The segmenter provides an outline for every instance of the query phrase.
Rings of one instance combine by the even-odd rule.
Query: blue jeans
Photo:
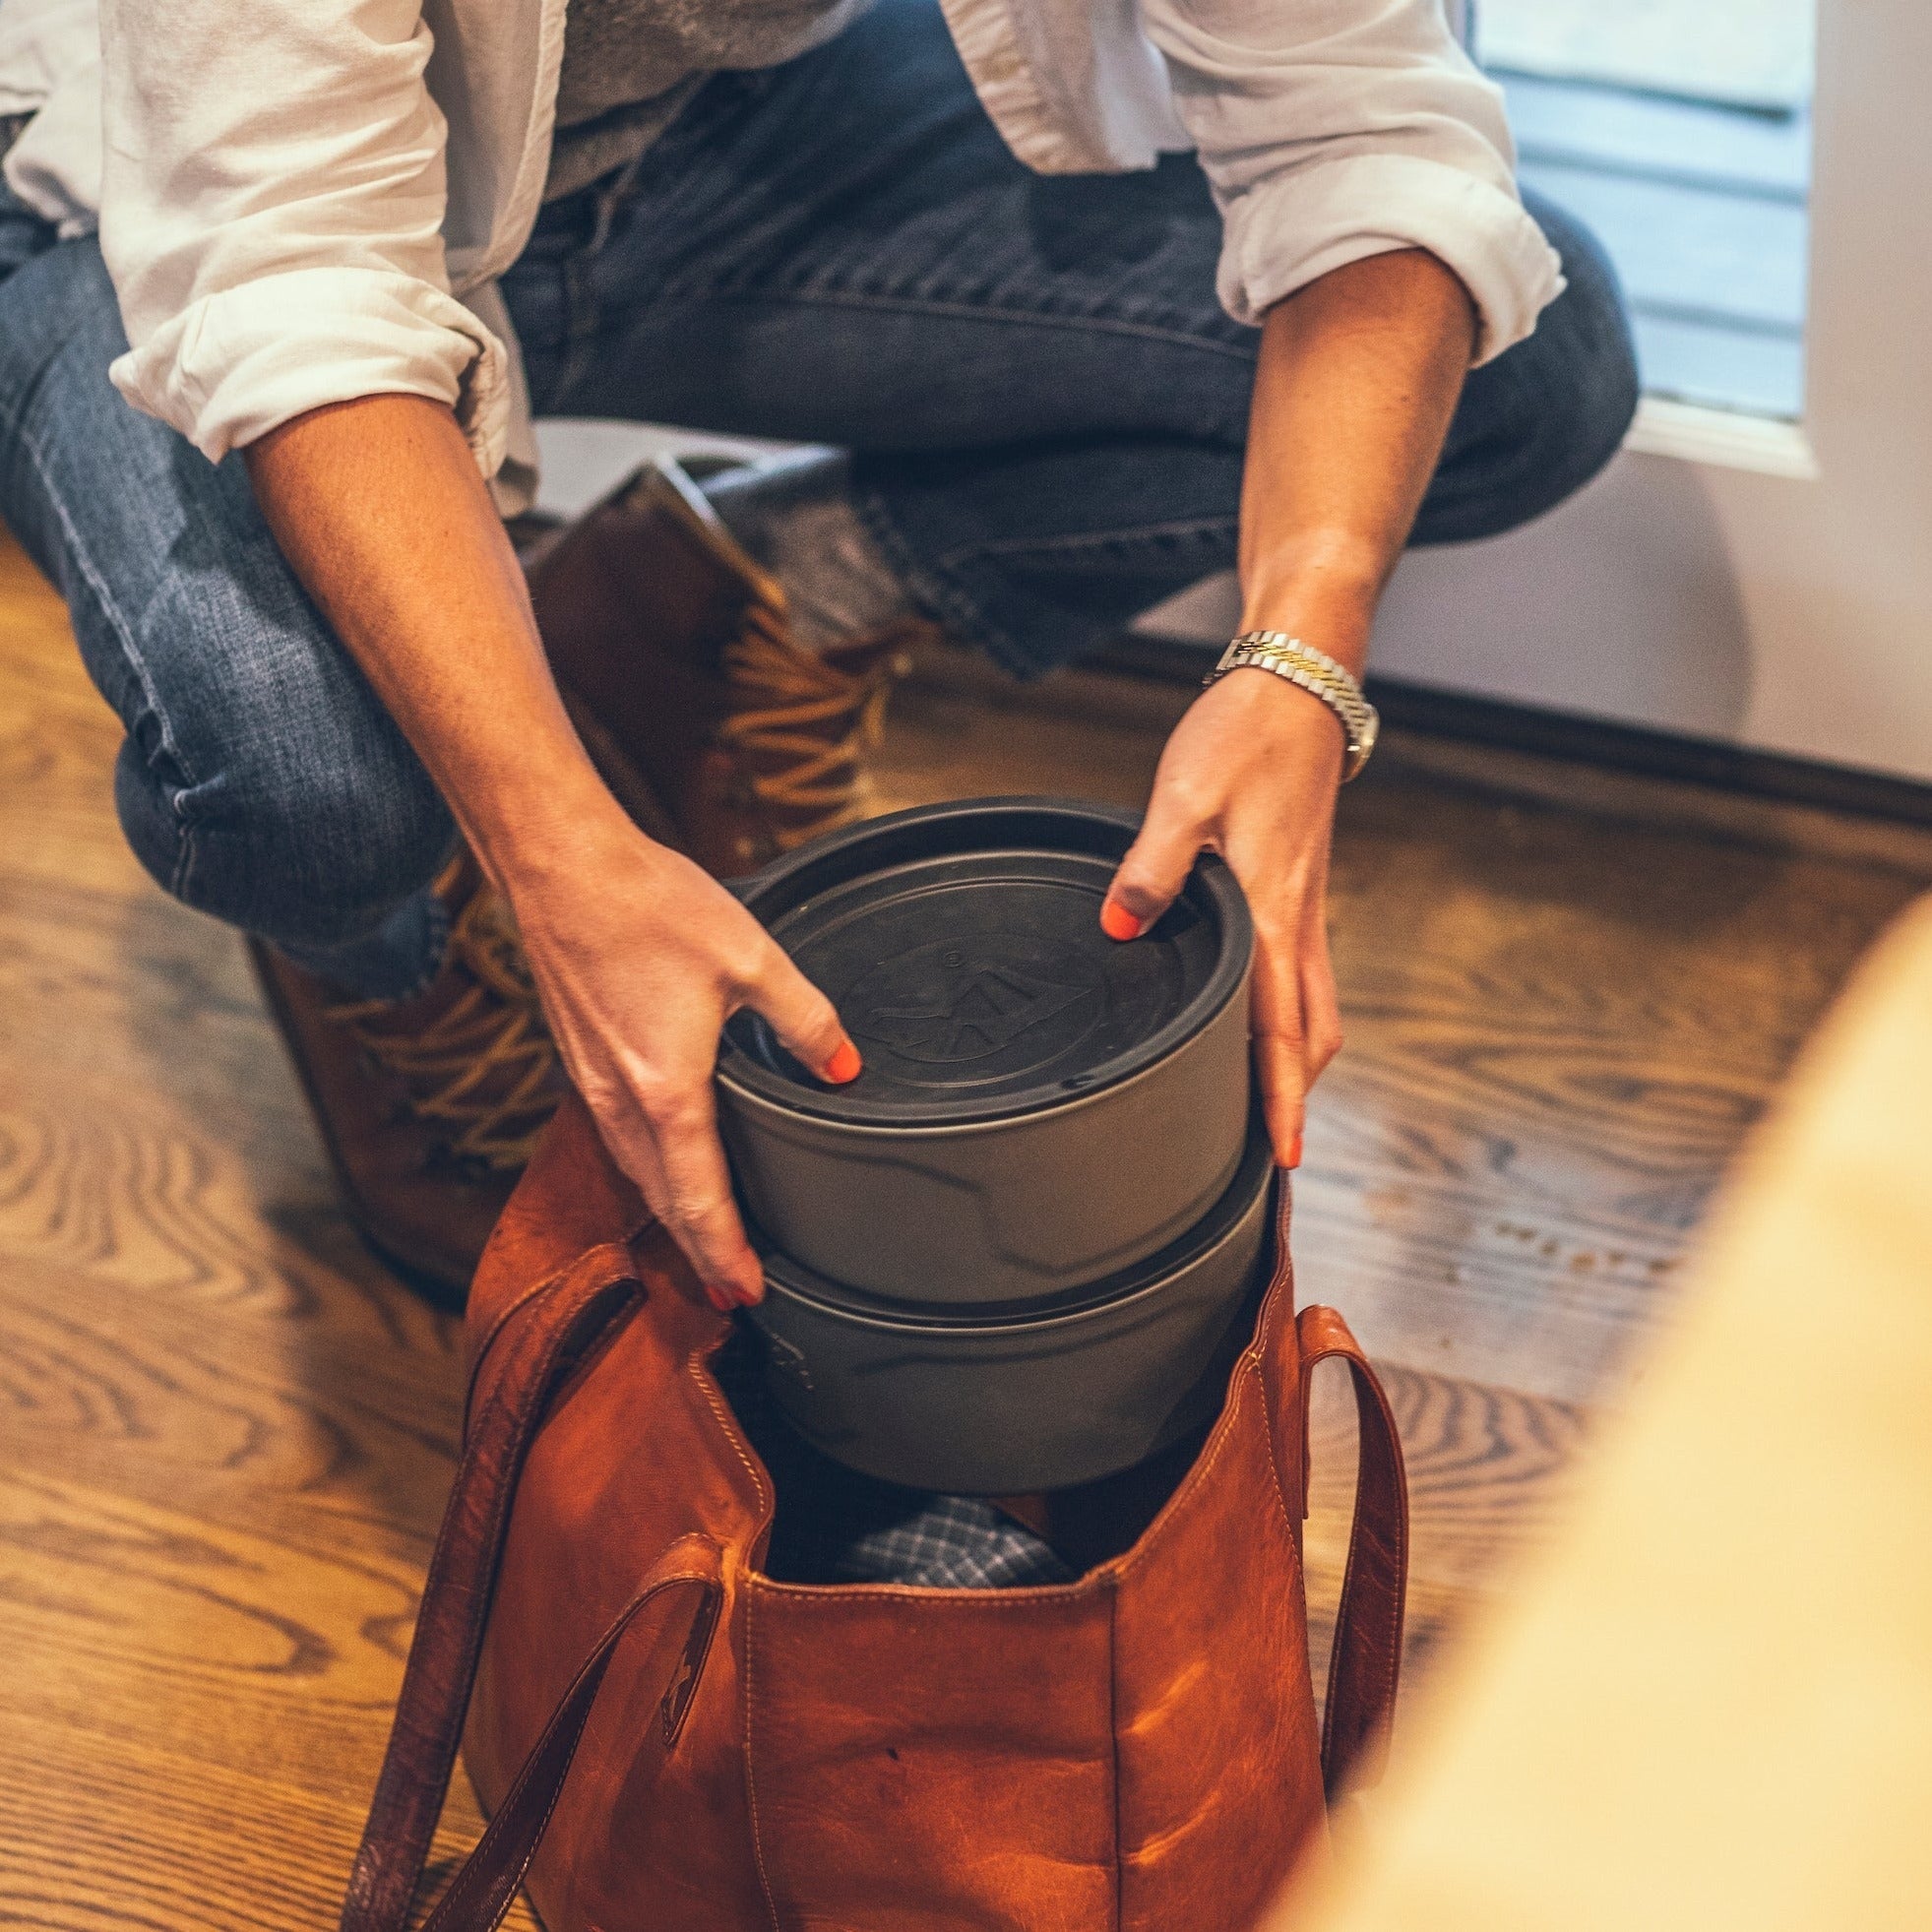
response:
[[[968,85],[932,0],[887,0],[828,46],[771,72],[717,76],[634,169],[547,208],[505,283],[538,411],[639,418],[852,447],[859,510],[918,599],[953,631],[1024,675],[1077,657],[1154,600],[1233,562],[1244,431],[1258,336],[1221,313],[1213,294],[1220,223],[1191,156],[1125,176],[1038,178],[1009,156]],[[104,378],[124,339],[95,244],[65,242],[0,196],[0,512],[67,599],[90,674],[126,724],[116,798],[132,848],[166,890],[367,994],[406,991],[435,967],[441,935],[425,887],[451,848],[452,824],[423,769],[280,556],[236,459],[212,467],[172,432],[127,406]],[[1521,525],[1580,487],[1616,449],[1636,403],[1633,354],[1613,276],[1590,235],[1554,208],[1531,202],[1570,278],[1533,337],[1470,377],[1415,530],[1416,542],[1470,539]]]

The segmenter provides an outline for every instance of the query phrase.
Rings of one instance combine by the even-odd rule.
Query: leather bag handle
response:
[[[471,1391],[472,1418],[429,1568],[391,1735],[341,1915],[341,1932],[405,1932],[449,1784],[466,1718],[517,1480],[543,1415],[568,1375],[643,1290],[628,1249],[605,1243],[530,1294],[490,1339]],[[430,1919],[437,1932],[481,1931],[497,1923],[530,1861],[613,1650],[647,1600],[685,1577],[654,1575],[600,1642],[520,1774],[510,1797]],[[694,1611],[694,1630],[708,1615],[702,1602]]]
[[[652,1753],[652,1771],[676,1743],[716,1633],[723,1597],[719,1545],[692,1535],[671,1546],[650,1580],[605,1632],[558,1705],[477,1844],[423,1924],[420,1932],[493,1932],[513,1900],[543,1838],[613,1655],[647,1608],[664,1611],[653,1634],[653,1658],[640,1670],[646,1681],[662,1680],[658,1719],[633,1747],[634,1765]]]
[[[1340,1314],[1319,1304],[1301,1310],[1296,1322],[1301,1366],[1299,1397],[1305,1444],[1312,1370],[1326,1359],[1340,1358],[1349,1366],[1357,1415],[1359,1457],[1353,1520],[1333,1643],[1323,1725],[1322,1758],[1325,1794],[1333,1807],[1345,1784],[1359,1789],[1378,1781],[1385,1762],[1400,1673],[1406,1583],[1408,1511],[1402,1455],[1394,1416],[1381,1383]],[[1301,1459],[1303,1517],[1308,1511],[1308,1458],[1305,1447]]]

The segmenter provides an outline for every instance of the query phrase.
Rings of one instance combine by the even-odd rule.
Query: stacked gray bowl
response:
[[[832,1089],[801,1070],[757,1016],[740,1015],[727,1029],[717,1072],[720,1121],[769,1291],[753,1317],[765,1338],[770,1388],[802,1435],[839,1461],[894,1483],[958,1493],[1008,1494],[1075,1485],[1133,1465],[1209,1418],[1241,1345],[1267,1245],[1272,1158],[1249,1093],[1246,1006],[1253,932],[1238,887],[1218,861],[1203,860],[1169,912],[1140,939],[1118,945],[1099,930],[1106,885],[1138,829],[1132,816],[1074,800],[983,799],[901,813],[814,841],[735,889],[838,1008],[866,1064],[857,1082]]]

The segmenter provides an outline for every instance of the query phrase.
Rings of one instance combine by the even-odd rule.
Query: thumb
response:
[[[746,1003],[765,1018],[785,1047],[807,1068],[822,1080],[841,1085],[852,1081],[862,1069],[859,1053],[844,1028],[831,1000],[811,983],[777,943],[768,941],[758,977],[748,990]]]
[[[1101,928],[1114,940],[1131,940],[1155,922],[1183,888],[1204,841],[1198,826],[1184,814],[1162,808],[1160,792],[1156,791],[1141,831],[1117,869],[1100,911]]]

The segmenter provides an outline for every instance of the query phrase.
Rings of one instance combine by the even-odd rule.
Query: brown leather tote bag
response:
[[[1252,1925],[1296,1860],[1325,1845],[1324,1795],[1375,1769],[1395,1699],[1404,1592],[1406,1511],[1400,1446],[1383,1391],[1339,1315],[1319,1307],[1293,1314],[1283,1186],[1274,1277],[1219,1417],[1192,1468],[1132,1548],[1068,1586],[994,1591],[783,1585],[760,1573],[772,1516],[771,1486],[707,1367],[728,1331],[607,1159],[584,1111],[561,1112],[483,1259],[467,1318],[471,1376],[464,1454],[432,1562],[390,1745],[341,1922],[344,1932],[404,1932],[460,1742],[490,1827],[425,1922],[435,1932],[487,1932],[524,1883],[549,1932],[1228,1932]],[[1351,1369],[1362,1445],[1354,1521],[1321,1734],[1309,1673],[1299,1537],[1306,1503],[1306,1379],[1330,1355]]]

